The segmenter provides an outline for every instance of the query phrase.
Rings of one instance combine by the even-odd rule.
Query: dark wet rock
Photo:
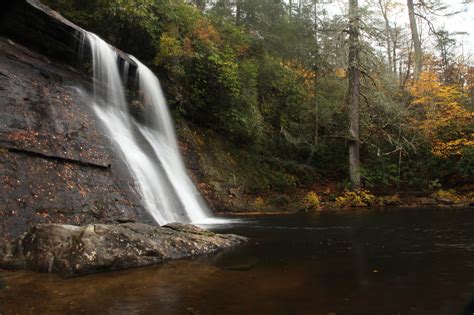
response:
[[[113,225],[93,224],[80,227],[71,225],[49,224],[41,224],[34,227],[14,241],[3,246],[0,250],[0,267],[9,268],[20,268],[44,272],[58,273],[64,276],[72,276],[102,271],[141,266],[162,262],[168,260],[216,252],[223,249],[232,247],[247,241],[245,237],[228,234],[217,234],[191,225],[174,223],[162,227],[139,223],[127,223]]]
[[[85,54],[90,54],[89,43],[84,40],[84,33],[82,29],[73,23],[63,17],[57,12],[51,9],[37,0],[14,0],[2,8],[0,15],[0,33],[14,39],[18,42],[36,51],[74,67],[78,66],[79,56],[79,46],[81,42],[84,46],[82,52]],[[130,78],[133,79],[136,73],[136,63],[126,54],[114,47],[119,56],[119,63],[127,62],[130,66]],[[55,74],[45,71],[41,71],[41,74],[48,78]]]
[[[77,87],[88,88],[88,82],[79,74],[59,63],[51,63],[43,56],[13,42],[12,40],[0,37],[0,133],[0,238],[12,239],[25,232],[32,225],[43,223],[83,224],[98,223],[139,222],[153,222],[142,205],[132,179],[121,159],[103,130],[93,111],[88,100]]]
[[[436,201],[439,203],[446,205],[452,205],[456,204],[456,201],[446,198],[436,198]]]
[[[177,121],[180,150],[184,156],[185,164],[192,178],[201,194],[212,208],[218,211],[231,212],[249,211],[253,197],[247,194],[242,186],[241,179],[237,180],[235,174],[241,172],[240,167],[234,160],[232,155],[227,150],[221,139],[215,134],[203,132],[191,123],[182,120]]]
[[[428,206],[432,206],[437,205],[437,201],[435,199],[431,198],[423,197],[419,197],[421,198],[418,198],[417,202],[419,205]]]

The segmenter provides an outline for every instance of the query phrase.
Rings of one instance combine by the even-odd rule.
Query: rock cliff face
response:
[[[74,224],[107,223],[135,221],[153,222],[142,206],[130,175],[103,131],[82,91],[90,88],[90,81],[72,67],[75,54],[70,50],[75,48],[71,44],[78,32],[74,26],[35,1],[16,1],[3,12],[0,31],[0,120],[0,237],[11,239],[26,231],[30,225],[49,222]],[[17,43],[28,44],[27,48]]]
[[[77,86],[87,84],[82,77],[70,69],[51,63],[43,57],[24,48],[5,38],[0,38],[0,127],[0,213],[0,234],[7,237],[14,236],[25,231],[31,224],[54,222],[59,223],[82,224],[94,222],[110,223],[120,221],[134,221],[147,220],[146,212],[142,207],[129,175],[112,148],[110,141],[106,138],[89,106]]]
[[[0,12],[0,33],[33,50],[55,60],[74,67],[80,63],[80,59],[90,57],[89,43],[84,40],[84,30],[63,17],[55,11],[46,6],[37,0],[17,0],[10,2],[6,5],[2,7],[2,12]],[[126,61],[129,65],[129,74],[131,79],[135,78],[137,66],[134,61],[126,54],[115,48],[119,56],[119,63]],[[85,46],[80,49],[80,43]],[[84,53],[84,57],[79,55]]]
[[[142,205],[131,176],[92,110],[87,91],[92,89],[90,79],[75,68],[77,42],[82,33],[79,28],[35,0],[23,0],[10,3],[0,15],[0,177],[0,267],[23,268],[46,272],[56,272],[67,276],[146,265],[172,259],[213,252],[245,242],[246,238],[230,235],[218,235],[190,225],[172,224],[162,227],[157,226]],[[133,63],[126,54],[118,51],[121,61],[127,60],[132,68],[130,75],[134,76]]]

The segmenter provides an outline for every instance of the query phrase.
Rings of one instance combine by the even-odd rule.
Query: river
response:
[[[232,224],[212,227],[214,231],[240,234],[253,239],[248,245],[206,257],[175,261],[153,266],[66,279],[53,275],[25,272],[0,271],[0,314],[53,314],[57,313],[84,314],[322,314],[460,314],[474,295],[474,211],[470,209],[387,209],[383,210],[355,210],[268,216],[244,217]]]

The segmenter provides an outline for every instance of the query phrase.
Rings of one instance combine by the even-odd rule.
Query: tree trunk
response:
[[[206,1],[204,0],[194,0],[193,2],[196,7],[202,12],[204,11],[206,5]]]
[[[414,80],[417,81],[422,70],[422,50],[421,41],[418,30],[415,13],[413,0],[407,0],[407,4],[411,31],[415,57],[414,64]]]
[[[311,151],[311,161],[317,148],[318,143],[319,139],[319,125],[318,108],[318,104],[317,99],[315,96],[314,105],[314,120],[315,126],[314,124],[313,144],[313,148]],[[316,51],[315,55],[319,58],[319,51],[318,34],[319,30],[318,25],[318,12],[317,3],[315,2],[313,7],[314,21],[314,39],[316,43]],[[319,65],[319,60],[315,60],[313,70],[315,75],[314,82],[314,90],[318,92],[318,87]]]
[[[406,65],[406,72],[405,76],[403,80],[401,80],[401,88],[404,89],[407,87],[407,83],[409,80],[410,75],[411,71],[412,60],[413,42],[410,42],[410,46],[407,50],[408,54],[408,59]]]
[[[397,31],[395,30],[392,37],[392,50],[393,70],[393,71],[396,77],[398,73],[397,66],[397,52],[398,40],[398,36],[395,32]]]
[[[349,116],[350,122],[349,135],[350,133],[349,154],[349,171],[351,184],[353,189],[357,189],[361,187],[360,164],[360,153],[359,130],[359,105],[360,83],[359,54],[360,45],[359,44],[359,27],[358,4],[358,0],[349,0],[349,57],[348,62],[349,66],[348,70],[349,86],[349,104],[350,112]]]
[[[240,25],[241,21],[241,0],[237,0],[236,3],[236,24],[239,25]]]
[[[393,42],[391,29],[389,19],[388,20],[387,4],[382,2],[382,0],[379,0],[379,6],[381,10],[383,18],[384,18],[385,26],[386,45],[388,61],[389,65],[389,69],[392,71],[393,67],[392,50],[392,42]]]

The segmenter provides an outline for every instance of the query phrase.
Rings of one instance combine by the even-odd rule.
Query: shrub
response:
[[[432,194],[431,197],[439,201],[450,201],[455,203],[460,202],[461,199],[453,189],[448,190],[444,190],[440,189]]]
[[[375,201],[375,196],[370,193],[370,191],[364,189],[360,189],[355,191],[350,191],[346,190],[343,195],[336,198],[336,205],[339,207],[363,207],[372,205]]]
[[[307,210],[315,210],[319,209],[321,205],[321,201],[319,196],[316,192],[312,191],[311,191],[305,196],[304,201],[304,205]]]
[[[263,209],[267,208],[267,204],[265,200],[261,197],[256,197],[253,202],[253,206],[257,209]]]

